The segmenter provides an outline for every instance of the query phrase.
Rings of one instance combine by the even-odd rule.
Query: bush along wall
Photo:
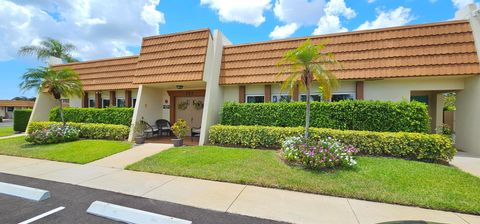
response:
[[[331,137],[342,143],[351,145],[357,148],[361,154],[365,155],[382,156],[386,156],[432,162],[447,162],[451,160],[456,152],[449,137],[442,135],[418,133],[396,132],[381,132],[340,130],[317,128],[311,128],[311,137],[315,139]],[[287,137],[294,136],[302,136],[304,132],[304,128],[300,127],[277,127],[255,126],[236,126],[214,125],[209,129],[209,137],[210,143],[229,146],[237,146],[255,148],[280,148],[281,144]]]
[[[19,110],[14,110],[13,115],[13,127],[14,131],[21,132],[25,132],[26,129],[31,115],[32,111],[31,109],[17,109]]]
[[[417,132],[428,133],[430,130],[428,110],[425,104],[417,102],[395,102],[365,101],[348,100],[337,102],[314,102],[311,106],[311,127],[339,129],[342,130],[362,130],[386,132]],[[253,125],[287,127],[297,127],[305,125],[305,114],[306,104],[303,102],[279,103],[269,103],[253,104],[227,102],[223,106],[221,114],[221,124],[228,125]]]
[[[78,129],[80,131],[79,138],[94,139],[120,140],[127,139],[130,131],[129,127],[125,125],[102,124],[88,123],[80,123],[68,122],[67,125],[74,128]],[[58,126],[62,124],[61,122],[33,122],[29,125],[28,134],[30,134],[38,130],[42,130],[47,129],[52,126]]]
[[[64,108],[64,117],[67,122],[86,123],[92,123],[113,124],[130,126],[134,110],[133,108],[105,108],[104,109],[98,108]],[[54,108],[50,111],[49,118],[50,121],[61,121],[60,114],[58,108]]]

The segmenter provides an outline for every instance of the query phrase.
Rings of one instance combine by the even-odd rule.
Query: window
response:
[[[96,107],[95,102],[95,100],[93,99],[89,99],[89,103],[88,106],[91,107]]]
[[[105,108],[110,106],[110,100],[108,99],[102,99],[102,108]]]
[[[428,100],[429,102],[428,95],[424,95],[426,96],[412,96],[410,97],[410,101],[415,101],[423,103],[427,105],[428,107]]]
[[[132,98],[132,107],[135,108],[136,102],[136,98]]]
[[[319,93],[313,93],[315,94],[311,94],[310,97],[311,102],[318,102],[322,101],[322,99],[321,95],[317,94]],[[306,102],[306,94],[302,94],[300,97],[300,99],[302,102]]]
[[[14,107],[10,106],[8,106],[7,109],[8,112],[10,112],[14,111]]]
[[[125,107],[125,99],[121,98],[118,98],[117,101],[116,106],[119,107]]]
[[[264,101],[264,96],[262,95],[250,95],[248,96],[247,97],[247,103],[263,103]]]
[[[272,95],[272,102],[290,102],[291,100],[291,96],[287,94],[274,94],[276,95]]]
[[[69,104],[69,99],[61,99],[62,103],[65,104]]]
[[[334,102],[344,100],[354,100],[355,98],[354,94],[352,93],[334,93],[332,96],[332,100],[330,101]]]

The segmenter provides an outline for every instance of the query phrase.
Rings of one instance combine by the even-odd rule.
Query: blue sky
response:
[[[0,0],[0,38],[0,72],[2,79],[0,83],[0,99],[9,99],[16,96],[35,96],[34,90],[22,94],[18,88],[20,77],[28,68],[45,64],[32,57],[18,57],[16,52],[20,46],[35,44],[41,39],[48,36],[77,45],[75,56],[83,60],[126,55],[138,53],[141,37],[145,36],[177,32],[202,28],[219,29],[234,43],[242,43],[308,35],[376,28],[443,21],[453,19],[456,11],[474,0],[241,0],[140,0],[132,1],[126,0],[110,1],[96,0],[82,1],[78,0],[38,1],[18,0],[14,1]]]

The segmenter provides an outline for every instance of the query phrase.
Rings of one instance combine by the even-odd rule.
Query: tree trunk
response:
[[[59,105],[59,111],[62,123],[63,123],[63,127],[64,125],[65,127],[66,123],[64,119],[63,106],[63,104],[61,99],[58,99]]]
[[[306,99],[306,115],[305,120],[306,118],[305,129],[305,134],[304,139],[305,137],[305,143],[308,141],[309,133],[310,114],[310,98],[311,92],[310,87],[311,89],[310,82],[307,81],[306,90],[307,90]]]

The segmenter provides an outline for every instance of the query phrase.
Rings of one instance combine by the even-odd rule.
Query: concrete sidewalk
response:
[[[24,133],[18,133],[20,134],[15,134],[7,136],[0,137],[0,139],[4,139],[13,138],[21,136],[26,136],[26,134]]]
[[[480,223],[480,216],[476,216],[463,214],[381,203],[311,194],[252,186],[157,174],[128,171],[121,168],[105,166],[105,163],[99,161],[84,165],[73,164],[8,156],[0,156],[0,172],[11,174],[26,176],[117,192],[213,210],[294,223],[375,223],[404,220],[422,220],[441,223],[450,223],[469,224]]]

